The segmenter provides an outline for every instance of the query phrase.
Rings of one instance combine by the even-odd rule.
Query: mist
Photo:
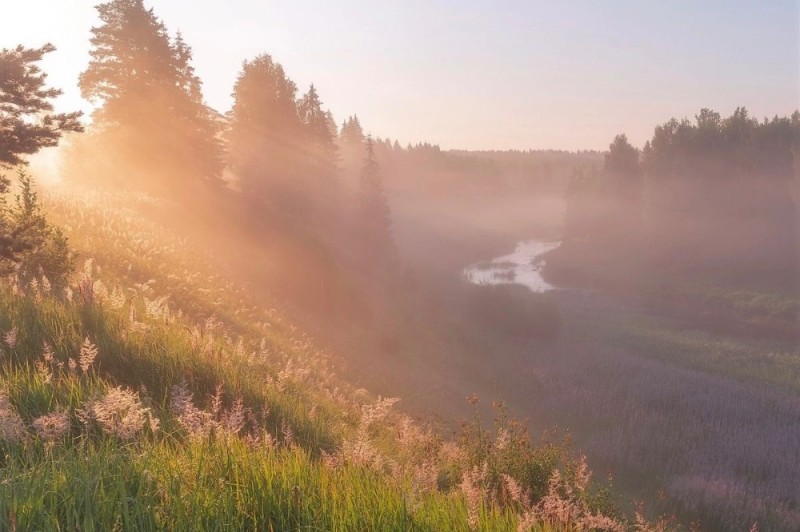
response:
[[[3,42],[0,57],[0,330],[0,448],[0,529],[66,527],[83,521],[126,530],[231,526],[237,529],[670,530],[798,530],[800,521],[800,111],[790,107],[771,117],[754,116],[745,100],[727,115],[728,94],[685,115],[663,114],[644,137],[633,106],[619,107],[602,131],[616,131],[601,148],[449,149],[427,138],[422,120],[417,140],[402,144],[384,120],[376,127],[360,109],[338,109],[316,85],[295,83],[292,68],[266,49],[240,58],[228,109],[212,108],[190,40],[141,0],[113,0],[99,4],[83,71],[73,80],[90,115],[53,111],[59,92],[40,67],[54,47],[31,48]],[[96,516],[61,478],[89,483],[89,460],[104,477]],[[408,98],[436,100],[419,79],[404,80]],[[477,139],[484,127],[477,121],[451,138]],[[664,92],[653,91],[653,108],[674,109]],[[553,145],[563,144],[566,119],[552,128]],[[524,116],[497,115],[522,132]],[[143,501],[118,512],[119,496]]]

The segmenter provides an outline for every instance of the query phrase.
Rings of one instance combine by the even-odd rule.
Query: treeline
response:
[[[362,268],[382,267],[396,259],[391,228],[391,219],[372,139],[364,133],[356,116],[346,120],[340,132],[313,85],[302,95],[279,63],[265,53],[244,62],[232,91],[234,99],[233,107],[225,116],[210,108],[203,99],[202,82],[192,66],[192,50],[179,33],[172,36],[163,22],[140,0],[114,0],[97,5],[101,24],[92,29],[90,63],[80,77],[81,94],[98,106],[86,134],[70,139],[63,168],[66,177],[114,186],[126,186],[181,198],[184,203],[217,194],[234,197],[252,226],[265,225],[294,234],[301,233],[323,240],[336,240]],[[342,186],[345,176],[358,184],[354,190]]]
[[[593,151],[570,152],[558,150],[491,150],[487,151],[443,150],[438,145],[427,143],[408,144],[404,148],[395,140],[378,138],[376,142],[376,152],[385,174],[387,188],[393,191],[409,193],[475,194],[483,196],[490,194],[497,198],[522,194],[562,194],[573,170],[577,168],[589,170],[602,165],[602,153]]]
[[[562,255],[597,252],[606,256],[612,265],[641,261],[645,276],[672,275],[719,283],[766,287],[777,291],[796,290],[800,268],[800,194],[800,113],[760,121],[750,117],[746,109],[740,108],[725,119],[718,112],[702,109],[693,121],[673,119],[655,128],[654,134],[641,151],[630,145],[624,135],[617,136],[605,156],[603,168],[596,172],[575,172],[567,193],[566,241]]]

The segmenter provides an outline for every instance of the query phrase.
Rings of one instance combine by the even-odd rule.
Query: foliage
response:
[[[799,205],[795,193],[797,176],[794,154],[800,144],[800,112],[761,121],[751,118],[745,108],[738,108],[728,118],[708,109],[701,109],[694,121],[673,119],[658,126],[640,154],[620,134],[609,147],[603,172],[574,178],[567,193],[566,244],[553,254],[550,269],[586,269],[585,279],[602,276],[593,275],[600,261],[617,262],[617,268],[608,268],[609,274],[618,269],[617,279],[606,279],[607,284],[624,284],[631,279],[629,263],[636,263],[639,270],[633,276],[676,277],[687,283],[698,275],[713,277],[712,283],[759,288],[768,291],[797,292]],[[570,258],[585,257],[595,257],[585,263],[569,265]]]
[[[67,239],[61,229],[50,224],[42,210],[38,195],[34,188],[34,181],[25,171],[20,170],[18,175],[19,179],[19,191],[12,206],[6,208],[4,215],[5,222],[10,228],[13,254],[4,261],[3,268],[8,272],[15,271],[21,284],[25,286],[34,280],[43,284],[42,290],[61,292],[66,286],[69,277],[75,269],[76,259],[69,247]]]
[[[372,273],[378,272],[389,273],[396,268],[397,264],[396,250],[392,234],[390,210],[383,187],[380,169],[375,157],[372,138],[367,138],[366,156],[364,160],[359,183],[358,200],[354,231],[360,262],[365,269]]]
[[[92,29],[91,61],[80,77],[80,85],[83,96],[98,103],[92,135],[84,142],[104,145],[106,153],[105,160],[110,175],[120,174],[124,165],[129,168],[123,172],[129,180],[142,180],[144,176],[161,176],[167,182],[182,178],[192,183],[215,182],[220,178],[223,163],[222,146],[217,137],[220,129],[213,111],[203,103],[200,82],[191,65],[192,53],[180,34],[172,41],[165,25],[139,0],[112,0],[96,6],[102,24]],[[84,173],[96,172],[98,168],[85,168]]]
[[[283,212],[291,209],[280,202],[290,200],[279,195],[298,171],[300,158],[299,143],[302,127],[296,103],[296,85],[286,75],[282,66],[274,61],[269,55],[264,54],[244,63],[233,90],[234,104],[230,114],[230,130],[229,137],[231,158],[230,163],[234,171],[240,178],[242,190],[249,199],[256,198]]]
[[[72,239],[97,245],[102,258],[86,264],[79,282],[69,287],[74,297],[61,300],[33,291],[0,286],[0,330],[15,332],[6,339],[0,378],[8,391],[4,414],[17,441],[0,442],[5,454],[0,471],[0,527],[61,527],[82,523],[87,527],[130,529],[288,528],[441,530],[474,528],[496,530],[565,528],[523,514],[551,492],[542,486],[553,464],[560,464],[571,486],[574,460],[565,445],[539,447],[528,440],[521,425],[500,415],[494,446],[484,452],[497,476],[518,475],[525,486],[537,486],[525,506],[511,501],[508,495],[486,496],[477,507],[464,479],[474,468],[473,437],[465,436],[461,445],[444,440],[436,431],[392,410],[397,399],[373,399],[330,374],[324,353],[276,311],[251,304],[246,294],[203,269],[213,271],[212,260],[198,260],[188,245],[174,245],[174,237],[145,220],[129,217],[105,198],[96,209],[86,209],[88,197],[59,202],[56,211],[62,220],[82,221]],[[477,424],[467,432],[484,442],[488,434]]]
[[[4,197],[0,205],[0,270],[5,276],[14,273],[23,287],[33,282],[47,292],[54,290],[60,293],[75,267],[75,258],[61,229],[50,224],[42,211],[32,178],[21,168],[18,173],[19,190],[12,205],[8,205]]]
[[[18,165],[24,162],[20,156],[34,154],[42,148],[57,145],[63,133],[71,131],[82,131],[79,119],[82,113],[53,113],[52,100],[61,94],[61,90],[45,87],[46,74],[42,72],[36,64],[47,54],[53,52],[56,48],[51,44],[47,44],[40,48],[30,49],[20,46],[10,50],[4,49],[0,50],[0,168]],[[1,182],[0,192],[5,192],[6,182]]]

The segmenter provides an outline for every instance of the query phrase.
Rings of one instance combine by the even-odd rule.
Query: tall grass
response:
[[[89,260],[70,287],[58,295],[41,289],[41,283],[22,284],[14,279],[0,285],[0,392],[0,530],[519,530],[584,529],[592,522],[617,531],[629,528],[603,493],[588,483],[590,476],[565,444],[535,447],[519,424],[502,415],[493,431],[482,427],[477,416],[465,429],[460,443],[450,442],[392,409],[396,400],[375,398],[342,382],[330,371],[325,353],[276,311],[248,303],[245,292],[228,283],[154,226],[136,220],[133,214],[91,209],[82,201],[61,203],[61,214],[83,253],[101,249],[102,259]]]

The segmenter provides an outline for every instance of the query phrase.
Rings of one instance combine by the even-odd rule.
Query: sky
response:
[[[484,149],[605,149],[616,134],[624,132],[637,147],[651,137],[654,127],[672,117],[692,117],[704,106],[728,115],[738,106],[746,106],[755,117],[787,115],[800,108],[800,0],[672,0],[668,2],[633,0],[582,1],[522,0],[385,0],[379,3],[354,0],[145,0],[173,33],[179,29],[193,49],[197,73],[203,78],[206,101],[222,113],[230,109],[232,87],[244,60],[266,52],[282,65],[302,93],[314,82],[323,101],[339,122],[356,113],[365,129],[375,135],[407,142],[429,141],[445,148]],[[42,62],[51,84],[64,90],[58,108],[91,110],[91,105],[81,100],[76,78],[88,63],[90,28],[98,23],[93,0],[0,0],[0,48],[51,42],[59,49]]]

